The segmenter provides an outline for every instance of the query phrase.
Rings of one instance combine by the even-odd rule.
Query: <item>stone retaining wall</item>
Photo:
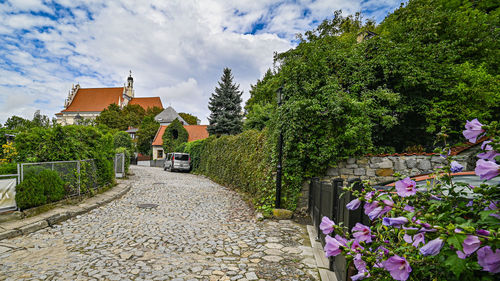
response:
[[[410,155],[408,156],[367,156],[351,158],[338,163],[336,167],[329,168],[326,173],[321,179],[325,181],[331,180],[337,178],[341,178],[347,181],[358,178],[362,180],[368,180],[373,184],[382,184],[395,181],[394,173],[398,173],[411,177],[430,173],[435,169],[444,164],[445,159],[438,155],[427,156],[419,155]],[[480,148],[476,146],[461,153],[455,157],[455,160],[464,166],[464,171],[470,171],[475,169],[476,156]],[[299,200],[297,210],[299,213],[307,209],[309,189],[309,181],[303,183],[302,190],[302,195]]]

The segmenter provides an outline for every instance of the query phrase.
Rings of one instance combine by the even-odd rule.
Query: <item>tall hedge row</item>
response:
[[[184,148],[185,152],[190,153],[194,172],[205,175],[220,184],[236,188],[248,194],[253,200],[254,205],[260,209],[268,210],[272,207],[274,200],[274,180],[271,159],[270,147],[268,144],[265,130],[261,132],[253,130],[250,130],[234,136],[224,136],[217,138],[213,136],[203,140],[187,143]]]
[[[114,176],[113,163],[114,151],[113,136],[109,133],[105,134],[95,127],[72,125],[71,126],[37,127],[30,130],[19,133],[15,139],[15,147],[18,154],[17,159],[18,162],[37,162],[58,161],[95,159],[97,171],[97,180],[99,185],[102,186],[114,183]]]

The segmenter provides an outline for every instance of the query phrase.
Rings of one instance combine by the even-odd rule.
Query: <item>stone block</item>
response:
[[[367,169],[366,171],[366,175],[370,177],[372,177],[376,176],[375,170],[373,169]]]
[[[370,162],[373,163],[378,163],[382,162],[382,159],[384,158],[380,157],[371,157]]]
[[[394,170],[390,168],[385,168],[383,169],[377,169],[375,172],[377,176],[381,177],[385,177],[392,176],[392,175],[394,172]]]
[[[66,220],[70,217],[68,213],[60,213],[53,215],[47,218],[46,220],[49,226],[51,226],[58,223]]]
[[[414,168],[410,170],[408,174],[408,176],[414,176],[422,174],[422,171],[416,168]]]
[[[22,235],[22,232],[20,230],[14,229],[13,230],[9,230],[2,232],[0,232],[0,240],[7,239],[15,237]]]
[[[395,159],[394,163],[394,167],[395,171],[401,172],[402,171],[406,169],[405,161],[401,159]]]
[[[11,212],[0,214],[0,223],[15,220],[19,220],[23,218],[24,217],[23,213],[18,211],[13,211],[15,212]]]
[[[352,169],[345,168],[341,168],[340,170],[340,174],[343,175],[354,175],[354,170]]]
[[[275,219],[282,220],[288,220],[292,218],[293,214],[293,212],[289,210],[283,209],[273,209],[272,212],[273,212],[273,216]]]
[[[326,173],[329,176],[338,176],[339,174],[339,169],[337,168],[329,168]]]
[[[28,234],[44,228],[47,227],[48,227],[48,223],[46,220],[42,220],[22,227],[20,229],[23,234]]]
[[[359,168],[358,167],[358,165],[356,164],[348,164],[347,163],[346,168],[353,169]]]
[[[356,161],[356,159],[354,158],[348,158],[347,160],[347,164],[354,164]]]
[[[426,159],[423,159],[417,162],[417,168],[424,171],[428,171],[431,170],[431,163],[430,161]]]
[[[358,176],[362,176],[366,175],[366,170],[363,168],[356,168],[358,169],[354,169],[354,175]]]
[[[443,157],[439,156],[432,156],[431,158],[431,162],[434,163],[444,163],[445,161],[445,159]]]
[[[369,163],[369,159],[365,157],[359,159],[355,162],[359,165],[365,165]]]
[[[378,163],[378,168],[384,169],[393,168],[393,162],[388,159],[384,159],[382,162]]]
[[[417,163],[416,159],[408,159],[405,161],[406,163],[407,168],[411,169],[416,167]]]

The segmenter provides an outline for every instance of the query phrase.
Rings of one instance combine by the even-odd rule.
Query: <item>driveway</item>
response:
[[[200,176],[184,173],[170,173],[158,168],[132,166],[131,190],[122,198],[57,225],[21,237],[0,241],[0,280],[318,280],[310,246],[304,245],[308,241],[306,228],[291,221],[255,221],[253,212],[237,193]],[[152,208],[138,208],[139,204],[157,204]]]

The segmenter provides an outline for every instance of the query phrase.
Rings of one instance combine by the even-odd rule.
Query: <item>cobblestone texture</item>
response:
[[[310,248],[303,246],[308,241],[305,227],[290,221],[271,221],[255,222],[252,211],[236,192],[220,186],[202,177],[183,173],[171,173],[155,168],[133,166],[132,189],[123,198],[57,225],[20,237],[0,241],[0,280],[318,280],[317,271],[311,261]],[[136,206],[143,203],[159,204],[156,209],[141,209]]]

